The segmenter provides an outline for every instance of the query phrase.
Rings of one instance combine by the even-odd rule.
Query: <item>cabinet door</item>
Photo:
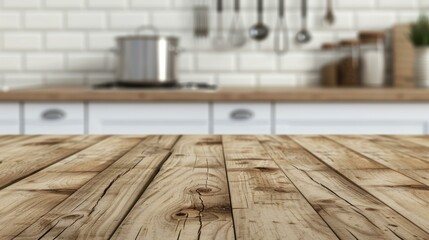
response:
[[[215,103],[213,108],[214,120],[214,124],[213,128],[214,134],[271,134],[271,103]]]
[[[0,134],[20,134],[20,107],[19,103],[1,103],[0,106]]]
[[[84,103],[24,103],[24,133],[27,134],[85,134],[84,107]]]
[[[89,108],[89,133],[92,134],[209,134],[209,103],[90,103]]]
[[[276,133],[279,134],[427,134],[429,115],[429,105],[416,103],[410,104],[395,103],[377,104],[307,104],[303,103],[301,104],[277,104],[276,109]]]

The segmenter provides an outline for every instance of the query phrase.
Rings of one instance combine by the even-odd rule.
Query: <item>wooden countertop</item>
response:
[[[84,239],[266,239],[429,239],[429,136],[268,136],[0,136],[0,239]]]
[[[401,102],[429,102],[429,89],[346,89],[300,88],[263,88],[253,89],[249,88],[245,89],[222,89],[215,91],[164,90],[94,90],[82,87],[66,87],[48,87],[20,90],[15,90],[8,92],[0,92],[0,101],[144,101],[148,102],[177,101],[191,102],[200,101],[275,101],[298,102]]]

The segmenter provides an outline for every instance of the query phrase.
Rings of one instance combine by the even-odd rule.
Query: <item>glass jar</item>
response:
[[[321,72],[321,80],[320,82],[321,86],[326,87],[334,87],[338,86],[338,58],[337,49],[338,45],[334,43],[326,43],[322,45],[323,54],[329,59],[328,63],[322,67]]]
[[[361,57],[361,81],[363,86],[372,87],[381,87],[386,86],[386,70],[385,37],[385,32],[362,32],[358,35],[361,43],[360,47]]]
[[[10,89],[5,79],[4,78],[0,78],[0,92],[6,92],[10,90]]]
[[[360,85],[360,56],[359,41],[354,39],[344,40],[340,42],[339,51],[340,49],[341,58],[339,62],[338,73],[339,85],[347,87],[355,87]]]

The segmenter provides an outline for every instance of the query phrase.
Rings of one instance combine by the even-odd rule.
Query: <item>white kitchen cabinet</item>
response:
[[[89,133],[92,134],[209,134],[209,103],[89,103]]]
[[[85,133],[85,116],[84,103],[24,103],[24,134],[83,134]]]
[[[0,134],[20,134],[20,104],[18,103],[1,103],[0,106]]]
[[[334,103],[322,103],[318,104],[312,103],[278,103],[275,108],[276,114],[276,126],[275,132],[278,134],[428,134],[429,112],[429,104],[409,103],[346,103],[342,104]]]
[[[272,128],[271,107],[271,103],[214,103],[213,112],[213,130],[214,134],[270,134]]]

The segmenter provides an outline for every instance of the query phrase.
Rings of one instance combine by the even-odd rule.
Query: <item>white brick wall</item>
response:
[[[44,12],[29,12],[25,13],[24,18],[24,28],[29,29],[37,30],[42,29],[62,29],[63,27],[63,17],[62,13],[58,12],[48,12],[42,11]]]
[[[210,39],[195,41],[192,36],[192,0],[1,0],[0,7],[0,78],[8,84],[18,86],[40,84],[92,84],[114,79],[115,57],[110,51],[115,45],[115,37],[130,33],[140,25],[153,24],[164,34],[178,36],[185,51],[180,57],[180,81],[190,81],[218,83],[224,86],[296,86],[318,84],[318,70],[328,59],[317,50],[323,42],[356,36],[357,31],[367,29],[373,30],[387,28],[398,22],[404,23],[414,20],[421,10],[429,9],[429,0],[334,0],[337,19],[337,24],[331,28],[323,27],[321,20],[324,13],[325,0],[309,0],[309,26],[314,38],[311,44],[304,46],[292,45],[291,53],[280,57],[274,54],[272,37],[261,43],[251,41],[242,49],[223,52],[217,52],[212,49]],[[301,25],[299,13],[300,0],[287,0],[287,16],[291,40]],[[243,7],[243,18],[246,28],[255,23],[255,0],[241,0]],[[272,29],[276,21],[276,0],[268,0],[265,19]],[[225,1],[225,28],[230,26],[232,1]],[[215,14],[213,10],[211,25],[215,26]]]

